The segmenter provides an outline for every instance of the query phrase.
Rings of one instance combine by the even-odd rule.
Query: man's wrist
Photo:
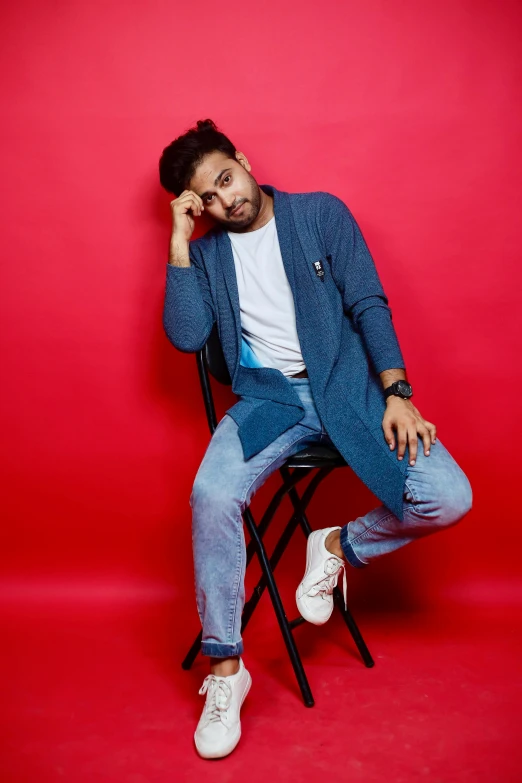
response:
[[[404,399],[410,399],[413,393],[413,389],[407,380],[403,379],[398,379],[390,384],[389,386],[384,388],[385,399],[387,400],[393,396]]]
[[[189,243],[184,238],[180,238],[173,235],[170,242],[169,257],[169,264],[179,267],[190,267]]]
[[[385,370],[379,373],[380,378],[384,391],[388,388],[395,382],[402,380],[406,380],[406,371],[402,368],[394,368]]]
[[[392,402],[393,401],[399,401],[403,403],[409,403],[411,400],[411,398],[405,398],[395,395],[391,395],[384,401],[386,402],[386,406],[389,406]]]

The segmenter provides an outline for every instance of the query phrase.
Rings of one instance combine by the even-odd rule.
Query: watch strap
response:
[[[388,388],[384,390],[385,399],[392,395],[398,396],[403,399],[410,399],[411,395],[402,394],[399,390],[399,384],[404,383],[408,385],[411,390],[411,385],[406,381],[396,381],[391,384]]]

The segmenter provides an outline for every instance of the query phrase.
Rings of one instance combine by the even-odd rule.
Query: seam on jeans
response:
[[[229,613],[229,623],[227,631],[227,635],[229,639],[233,638],[237,609],[241,570],[242,556],[242,537],[241,533],[243,523],[241,509],[236,522],[238,532],[237,541],[236,571],[232,588],[232,594],[234,598],[231,605]],[[231,644],[235,644],[237,642],[230,642]]]
[[[247,487],[240,501],[240,510],[238,518],[238,530],[240,522],[243,525],[242,514],[243,510],[242,506],[246,503],[246,498],[250,490],[254,484],[277,460],[285,450],[288,450],[301,440],[305,440],[309,438],[310,434],[303,434],[284,446],[280,450],[266,466],[257,475]],[[233,588],[234,599],[232,603],[232,610],[229,622],[229,638],[231,638],[235,623],[238,600],[240,567],[238,567]],[[241,564],[241,557],[237,563]],[[238,539],[241,540],[240,534]]]

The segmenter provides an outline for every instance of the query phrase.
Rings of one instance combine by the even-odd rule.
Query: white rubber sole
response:
[[[202,750],[198,745],[197,738],[197,731],[194,735],[194,740],[197,751],[200,757],[207,759],[221,758],[230,754],[237,746],[241,737],[241,724],[239,720],[237,732],[232,737],[228,739],[227,743],[224,747],[206,751]],[[247,682],[240,700],[240,710],[248,694],[251,687],[252,681],[251,675],[247,672],[248,677]]]

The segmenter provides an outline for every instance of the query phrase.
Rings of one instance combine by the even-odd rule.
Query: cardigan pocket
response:
[[[317,255],[314,260],[310,261],[309,255],[306,262],[309,269],[312,284],[317,301],[324,318],[329,320],[332,316],[335,309],[336,300],[338,300],[338,304],[342,311],[342,298],[333,278],[330,263],[331,257],[322,255]]]

